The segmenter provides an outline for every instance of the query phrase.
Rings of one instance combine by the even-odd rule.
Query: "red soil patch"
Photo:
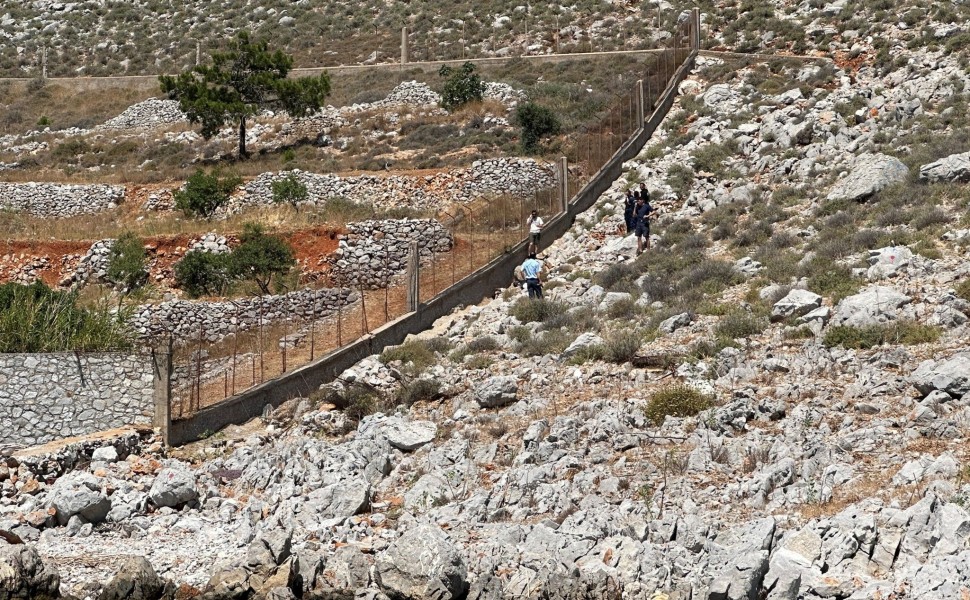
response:
[[[0,242],[0,283],[22,278],[28,270],[49,285],[56,286],[75,271],[82,257],[94,241],[48,241],[6,240]],[[342,231],[331,227],[318,226],[280,234],[292,247],[304,278],[317,281],[330,270],[326,259],[338,248],[338,238]],[[150,282],[170,287],[174,280],[174,266],[186,253],[193,239],[199,238],[202,234],[180,234],[167,236],[155,236],[144,239],[148,254]],[[238,236],[230,234],[226,236],[231,247],[238,244]]]
[[[329,264],[326,259],[338,248],[339,237],[344,231],[324,226],[318,226],[313,228],[282,234],[282,236],[292,248],[302,274],[303,278],[310,281],[316,281],[324,277],[329,271]]]

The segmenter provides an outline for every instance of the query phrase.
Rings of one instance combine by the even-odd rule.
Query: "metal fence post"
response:
[[[360,279],[359,283],[361,299],[361,323],[362,329],[361,336],[366,335],[369,331],[366,313],[366,304],[365,289],[364,284],[362,279]]]
[[[153,402],[154,408],[153,427],[158,428],[163,444],[167,446],[170,444],[170,430],[172,414],[172,375],[173,371],[172,358],[172,350],[173,342],[170,335],[167,341],[152,349],[154,387],[153,392]]]
[[[401,62],[402,66],[410,62],[409,57],[408,32],[407,27],[402,27],[401,34]]]
[[[406,303],[408,312],[417,312],[420,301],[420,267],[418,243],[414,241],[410,243],[409,249],[407,273],[407,299]]]
[[[567,157],[563,156],[559,158],[559,194],[561,211],[564,213],[568,212],[568,204],[569,200],[568,189],[568,166]]]
[[[200,321],[199,331],[198,346],[196,356],[196,361],[195,400],[194,409],[197,410],[201,407],[201,372],[202,346],[204,334],[204,326]]]
[[[701,27],[700,12],[699,8],[695,7],[692,11],[691,28],[691,50],[696,51],[700,49],[700,31]]]
[[[644,80],[638,80],[636,88],[636,126],[633,131],[638,131],[644,126],[645,118]]]

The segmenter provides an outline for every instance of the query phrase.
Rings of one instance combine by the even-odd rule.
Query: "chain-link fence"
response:
[[[409,275],[397,256],[374,250],[369,260],[385,263],[380,271],[386,274],[377,288],[362,283],[338,296],[342,301],[318,305],[287,305],[287,296],[277,297],[275,306],[259,302],[240,309],[240,313],[229,317],[232,331],[228,336],[208,334],[202,324],[186,339],[176,340],[171,411],[173,418],[182,418],[299,367],[352,342],[409,312]],[[624,143],[639,130],[690,53],[693,20],[682,25],[650,63],[640,79],[615,95],[600,121],[566,137],[564,167],[555,168],[556,185],[534,191],[529,197],[501,196],[453,207],[440,219],[450,236],[447,252],[430,243],[421,248],[417,280],[417,301],[423,304],[506,253],[528,237],[527,217],[536,209],[544,220],[552,220],[565,209],[567,197],[588,184]]]

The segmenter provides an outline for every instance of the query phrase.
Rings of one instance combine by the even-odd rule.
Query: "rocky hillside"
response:
[[[744,52],[857,53],[864,49],[882,66],[889,67],[901,57],[893,48],[901,43],[912,49],[944,47],[949,51],[962,51],[970,41],[966,23],[968,7],[962,3],[891,2],[887,0],[778,2],[766,0],[654,0],[647,2],[609,2],[589,0],[567,4],[493,0],[487,3],[456,0],[445,13],[437,3],[426,0],[378,2],[304,2],[223,0],[215,10],[210,2],[160,0],[56,2],[42,0],[5,6],[0,18],[0,74],[10,77],[38,77],[42,69],[43,46],[47,48],[47,67],[49,76],[77,76],[168,73],[184,69],[219,45],[216,39],[246,29],[282,43],[302,67],[394,62],[400,58],[400,28],[408,26],[412,61],[458,59],[468,56],[499,56],[650,48],[662,42],[683,11],[699,6],[705,14],[705,46]]]
[[[952,35],[914,27],[898,9],[865,2],[856,37],[834,27],[818,43],[858,45],[838,60],[739,63],[704,57],[661,130],[608,193],[545,252],[547,301],[531,302],[514,286],[480,304],[457,311],[414,340],[364,360],[310,398],[294,400],[242,433],[218,433],[191,452],[168,457],[148,441],[126,438],[112,447],[9,460],[1,470],[3,538],[28,544],[0,545],[0,558],[21,596],[118,598],[131,578],[142,582],[143,597],[266,598],[466,598],[835,599],[912,598],[949,600],[970,595],[970,472],[965,441],[970,414],[970,231],[964,59]],[[659,210],[652,248],[637,258],[635,240],[619,234],[624,188],[644,180]],[[809,2],[780,12],[827,27],[848,8]],[[936,7],[922,15],[921,24],[941,20]],[[889,44],[889,62],[879,60],[882,44]]]
[[[47,46],[49,76],[156,74],[180,70],[195,63],[197,50],[206,55],[219,43],[215,39],[245,29],[283,43],[301,67],[394,62],[400,58],[401,27],[410,28],[411,61],[458,59],[468,56],[504,56],[651,47],[666,36],[660,32],[678,16],[671,5],[663,1],[658,25],[657,6],[583,0],[573,4],[538,3],[534,4],[503,0],[479,3],[463,0],[450,4],[446,14],[437,3],[424,0],[409,2],[306,2],[226,0],[216,8],[206,1],[140,0],[122,2],[87,0],[66,3],[44,0],[6,7],[0,17],[0,39],[7,41],[0,49],[0,73],[10,77],[40,76],[43,46]]]

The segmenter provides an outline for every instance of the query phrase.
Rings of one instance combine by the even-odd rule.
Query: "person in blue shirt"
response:
[[[522,271],[525,277],[529,296],[530,298],[543,299],[542,290],[542,285],[540,277],[542,268],[542,264],[537,258],[535,252],[529,254],[527,259],[522,265]]]
[[[634,213],[635,233],[637,237],[637,255],[641,254],[645,249],[650,250],[650,221],[653,210],[649,201],[649,194],[641,195]]]

